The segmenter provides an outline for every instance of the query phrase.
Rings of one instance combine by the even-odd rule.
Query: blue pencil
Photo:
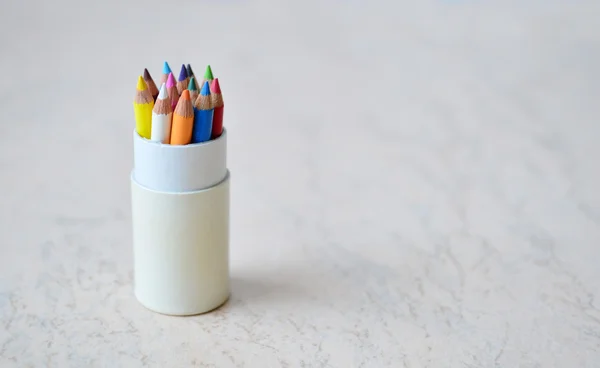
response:
[[[212,128],[213,114],[214,110],[212,105],[208,80],[203,85],[194,105],[194,120],[192,138],[192,143],[204,142],[210,140]]]

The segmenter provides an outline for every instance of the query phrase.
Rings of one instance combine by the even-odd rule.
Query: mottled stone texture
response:
[[[1,95],[0,154],[0,367],[411,367],[524,367],[591,368],[600,366],[600,28],[598,1],[485,0],[377,1],[356,0],[282,1],[243,0],[176,2],[141,1],[5,1],[0,4]],[[132,259],[129,177],[132,161],[133,98],[137,76],[146,68],[158,79],[165,58],[174,67],[188,62],[201,73],[209,62],[223,90],[232,177],[231,258],[233,294],[227,305],[211,314],[189,318],[166,317],[145,310],[132,296]],[[182,6],[195,21],[178,21],[173,16]]]

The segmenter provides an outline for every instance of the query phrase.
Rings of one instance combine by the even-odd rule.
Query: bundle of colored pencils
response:
[[[213,78],[211,67],[207,66],[202,83],[198,83],[190,64],[182,65],[178,80],[176,80],[168,63],[164,62],[159,89],[146,68],[138,79],[134,104],[136,130],[141,137],[157,142],[174,145],[182,145],[205,142],[220,136],[223,130],[223,115],[224,105],[218,78]]]

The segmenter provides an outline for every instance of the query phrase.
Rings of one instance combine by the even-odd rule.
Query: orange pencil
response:
[[[192,103],[190,97],[189,90],[185,89],[179,99],[173,115],[172,124],[170,145],[185,145],[191,142],[194,119],[194,112]]]

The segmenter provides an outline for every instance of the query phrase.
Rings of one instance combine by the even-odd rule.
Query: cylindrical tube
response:
[[[169,315],[192,315],[207,312],[223,304],[229,296],[229,175],[226,165],[226,131],[217,139],[202,143],[179,146],[166,145],[146,140],[134,132],[134,167],[131,177],[134,262],[134,288],[137,299],[150,310]]]

